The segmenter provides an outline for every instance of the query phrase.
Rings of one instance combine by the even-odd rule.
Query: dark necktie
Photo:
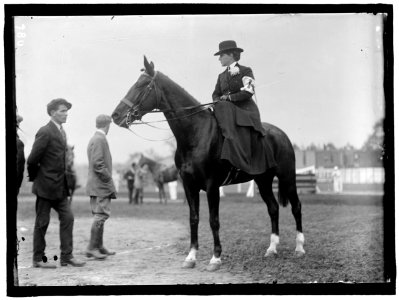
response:
[[[65,131],[64,131],[62,126],[60,126],[60,131],[65,142],[66,144],[66,135]]]

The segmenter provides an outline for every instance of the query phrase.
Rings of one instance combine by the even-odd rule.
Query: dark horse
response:
[[[72,202],[73,195],[75,190],[80,187],[77,183],[77,178],[76,173],[74,167],[74,146],[67,145],[66,158],[66,164],[67,162],[66,170],[67,184],[69,192],[69,202]]]
[[[175,163],[180,173],[189,206],[191,237],[190,251],[183,264],[185,268],[195,267],[196,253],[199,247],[198,240],[199,210],[200,190],[204,190],[207,195],[210,218],[209,220],[214,240],[213,256],[207,269],[212,271],[220,267],[222,249],[219,236],[219,204],[220,200],[219,188],[231,174],[232,166],[226,161],[220,159],[223,137],[212,112],[196,100],[182,88],[162,73],[154,70],[154,65],[144,57],[145,70],[118,105],[112,114],[113,120],[117,125],[127,128],[133,121],[141,119],[143,115],[157,108],[163,112],[177,141],[177,149],[175,155]],[[251,175],[236,170],[235,180],[230,180],[229,184],[244,182],[254,179],[259,188],[260,194],[267,206],[271,221],[271,232],[270,245],[266,252],[265,256],[272,256],[277,253],[276,247],[279,242],[279,205],[273,194],[272,187],[273,178],[277,176],[279,180],[279,203],[285,206],[290,202],[295,220],[297,233],[295,254],[301,257],[305,252],[303,248],[304,238],[302,231],[302,224],[301,203],[298,197],[296,186],[295,155],[291,142],[283,131],[270,124],[262,123],[268,133],[265,137],[273,150],[274,159],[278,165],[274,168],[268,169],[264,174],[256,175]]]
[[[150,172],[151,172],[154,182],[158,188],[159,194],[159,198],[161,204],[164,200],[165,205],[168,199],[164,189],[164,184],[170,182],[178,180],[178,171],[175,165],[171,165],[166,167],[163,165],[141,154],[141,156],[137,164],[141,167],[147,164]]]

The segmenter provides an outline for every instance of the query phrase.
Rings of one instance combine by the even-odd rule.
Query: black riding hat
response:
[[[236,42],[233,40],[227,40],[219,43],[219,51],[214,54],[214,56],[216,56],[228,51],[233,50],[238,50],[239,52],[243,52],[244,50],[240,48],[238,48]]]

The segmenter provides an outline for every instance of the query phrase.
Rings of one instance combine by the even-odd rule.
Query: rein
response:
[[[148,141],[157,142],[161,141],[165,141],[170,140],[174,138],[174,136],[172,135],[168,138],[159,140],[149,139],[139,135],[129,128],[127,128],[128,130],[138,137]],[[161,129],[160,127],[159,129]]]
[[[162,98],[162,90],[158,94],[159,88],[155,84],[155,80],[158,74],[156,70],[154,77],[152,77],[145,73],[142,74],[151,78],[151,80],[147,87],[146,91],[142,97],[139,101],[137,105],[133,105],[133,103],[128,99],[124,98],[120,101],[131,107],[127,113],[126,118],[126,123],[128,126],[132,125],[135,120],[139,120],[142,123],[136,123],[137,125],[164,122],[171,120],[176,120],[186,118],[196,114],[203,111],[207,109],[205,106],[213,105],[220,100],[202,104],[174,109],[159,109],[159,103]],[[145,122],[141,121],[141,117],[144,112],[144,114],[153,113],[163,113],[184,111],[193,109],[203,107],[205,108],[197,111],[180,117],[172,118],[166,118],[166,120],[153,121],[149,122]],[[150,93],[153,87],[156,95],[156,110],[147,111],[139,110],[140,107]],[[132,121],[130,121],[131,117],[135,119]]]
[[[159,129],[164,129],[153,126],[152,126],[148,124],[157,123],[166,122],[170,120],[177,120],[186,118],[201,112],[209,108],[205,107],[205,108],[183,116],[174,118],[166,118],[165,120],[161,120],[146,122],[140,120],[139,119],[140,123],[133,123],[129,125],[140,125],[144,124]],[[188,107],[185,109],[191,109],[196,108],[207,105],[211,105],[215,103],[208,103],[206,104],[199,105],[197,106],[193,106],[189,108]],[[149,112],[146,113],[151,113],[165,112],[163,111],[151,111]],[[175,111],[174,109],[173,111]]]

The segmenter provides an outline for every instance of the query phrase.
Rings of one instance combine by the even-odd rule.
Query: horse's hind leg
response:
[[[279,205],[274,196],[272,188],[272,185],[274,174],[265,173],[255,178],[255,182],[256,182],[259,189],[260,194],[264,202],[266,203],[271,221],[272,231],[270,239],[270,245],[265,254],[266,257],[276,255],[277,253],[277,246],[279,243]]]
[[[288,192],[288,197],[291,204],[292,212],[293,215],[295,219],[296,225],[297,234],[296,237],[296,244],[295,253],[297,256],[301,256],[305,254],[305,251],[303,247],[305,241],[303,232],[302,231],[302,212],[301,203],[298,196],[296,187],[296,183],[295,185],[290,185]]]
[[[296,236],[296,244],[295,253],[297,256],[301,256],[305,254],[305,251],[303,247],[305,241],[303,232],[302,231],[302,212],[301,203],[298,196],[297,192],[296,183],[296,175],[294,175],[289,178],[280,178],[279,186],[280,192],[283,194],[282,197],[287,197],[291,205],[291,210],[295,220],[297,233]]]

